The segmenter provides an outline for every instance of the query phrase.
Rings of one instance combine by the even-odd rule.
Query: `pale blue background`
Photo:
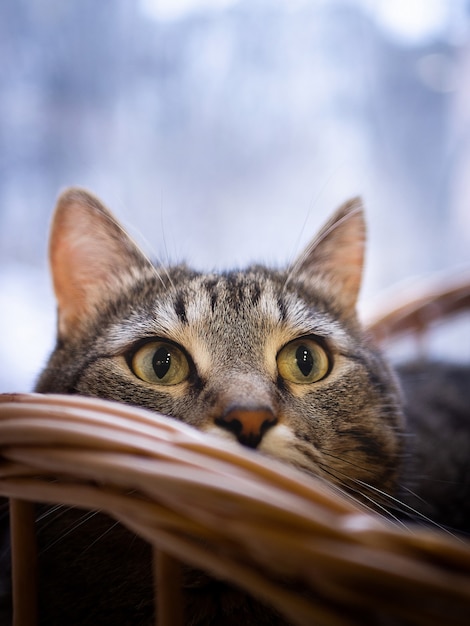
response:
[[[54,305],[45,261],[49,218],[58,192],[68,184],[86,185],[110,205],[150,253],[165,260],[188,260],[200,268],[225,267],[256,261],[285,263],[303,247],[332,209],[353,194],[365,198],[370,228],[369,256],[361,307],[365,310],[376,294],[407,277],[468,268],[470,244],[470,67],[469,2],[462,0],[185,0],[67,0],[1,0],[0,15],[0,391],[29,390],[54,341]],[[458,330],[452,344],[469,356],[469,331]]]

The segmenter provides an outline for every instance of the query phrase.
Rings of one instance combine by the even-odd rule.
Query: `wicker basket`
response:
[[[398,336],[408,333],[420,338],[427,334],[434,325],[444,322],[457,315],[470,310],[470,272],[462,271],[459,275],[444,276],[416,281],[395,289],[378,303],[366,322],[369,330],[378,342],[384,343],[395,340]]]
[[[100,400],[69,396],[13,395],[0,395],[0,494],[10,498],[12,537],[15,626],[30,626],[36,623],[34,564],[34,526],[31,501],[59,503],[106,511],[154,546],[159,626],[181,623],[178,568],[179,560],[206,570],[256,594],[282,612],[293,624],[336,626],[372,623],[401,623],[425,625],[467,625],[470,621],[470,544],[439,531],[422,529],[410,532],[361,509],[339,491],[296,470],[152,412]],[[432,297],[387,313],[370,328],[377,334],[386,335],[412,326],[423,306],[436,310],[430,302],[448,302],[441,291],[434,290]],[[460,310],[462,298],[470,302],[470,284],[460,293],[455,310]],[[445,306],[446,315],[452,312],[452,306]]]

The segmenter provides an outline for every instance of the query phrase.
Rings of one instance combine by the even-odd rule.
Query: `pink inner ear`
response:
[[[70,190],[60,198],[54,217],[50,243],[50,257],[54,286],[59,309],[59,332],[63,337],[72,332],[97,311],[107,296],[118,289],[120,277],[128,273],[131,266],[135,265],[140,253],[110,212],[94,198],[85,192],[78,190]]]
[[[361,284],[365,244],[365,222],[361,203],[359,199],[355,199],[342,205],[321,230],[318,235],[306,249],[292,269],[291,276],[302,282],[313,290],[319,289],[334,299],[338,306],[348,315],[354,315],[356,303]]]

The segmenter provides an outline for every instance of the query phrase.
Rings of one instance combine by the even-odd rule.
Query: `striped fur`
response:
[[[371,489],[394,493],[401,448],[401,406],[393,374],[359,327],[354,310],[361,277],[365,227],[358,200],[342,206],[292,267],[279,271],[255,266],[243,271],[207,274],[197,273],[184,266],[164,268],[152,265],[127,235],[111,213],[94,198],[80,190],[69,190],[60,199],[53,223],[50,255],[59,310],[59,333],[57,346],[36,387],[39,392],[75,393],[106,398],[146,407],[180,419],[198,428],[237,442],[237,434],[223,427],[222,416],[232,409],[270,411],[275,421],[255,445],[260,453],[278,458],[349,490],[356,496],[370,503]],[[145,341],[156,337],[181,347],[189,362],[189,378],[176,385],[165,386],[148,383],[136,377],[129,365],[129,357]],[[276,359],[282,347],[300,337],[314,337],[328,350],[332,368],[324,379],[312,384],[294,384],[279,377]]]

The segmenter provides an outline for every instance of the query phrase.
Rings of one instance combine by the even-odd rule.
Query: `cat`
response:
[[[341,206],[289,268],[278,270],[256,265],[242,271],[200,273],[180,264],[168,268],[150,262],[107,208],[85,190],[71,189],[61,195],[54,215],[50,241],[50,259],[58,310],[57,344],[35,387],[37,392],[75,394],[100,397],[152,409],[291,465],[334,484],[375,511],[394,517],[431,521],[461,531],[470,531],[469,488],[470,429],[469,402],[462,400],[450,429],[446,427],[447,413],[429,405],[441,398],[429,399],[426,421],[411,400],[426,382],[428,369],[418,364],[396,373],[361,326],[355,310],[362,277],[366,230],[361,200],[354,199]],[[68,510],[40,510],[38,525],[41,554],[41,624],[146,624],[152,621],[152,590],[147,545],[104,516]],[[187,624],[285,624],[281,615],[219,580],[188,570],[185,587]],[[433,494],[433,480],[442,485],[443,467],[435,463],[435,445],[447,431],[459,438],[459,459],[444,479],[456,482],[455,495],[448,489]],[[458,378],[464,394],[468,387],[468,368],[462,367],[446,380],[449,386]],[[448,369],[432,363],[433,376],[442,378]],[[433,439],[422,446],[421,440],[425,432],[433,431]]]

